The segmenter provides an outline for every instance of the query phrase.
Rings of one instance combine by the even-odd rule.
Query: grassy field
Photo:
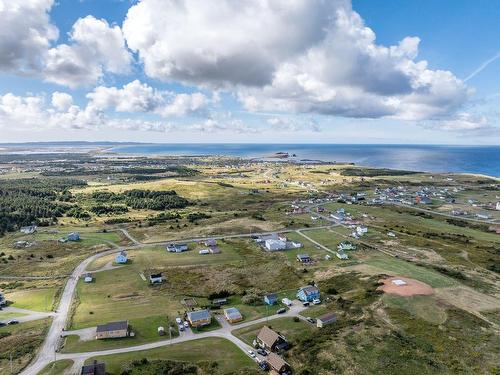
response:
[[[91,363],[94,359],[106,362],[106,371],[111,375],[119,375],[122,365],[130,361],[145,358],[152,360],[157,359],[164,359],[182,361],[199,364],[211,362],[217,362],[216,371],[213,375],[228,374],[234,371],[247,368],[255,368],[255,364],[251,359],[232,343],[224,339],[216,338],[206,338],[199,340],[167,346],[155,349],[116,355],[97,357],[89,359],[86,363]]]
[[[174,322],[174,318],[169,318],[165,315],[158,315],[156,316],[146,316],[129,320],[130,329],[134,332],[135,336],[125,338],[83,341],[79,341],[79,337],[75,335],[71,335],[66,339],[63,352],[72,352],[93,351],[138,345],[149,342],[165,340],[170,336],[162,336],[158,335],[157,328],[161,326],[167,328],[171,323],[172,327],[172,337],[178,336],[177,326]]]
[[[437,272],[424,267],[418,266],[405,261],[384,256],[375,256],[364,263],[379,270],[382,273],[388,273],[397,276],[404,276],[418,280],[427,284],[435,288],[445,287],[449,287],[458,285],[456,281],[448,277],[442,275]]]
[[[447,318],[446,309],[439,305],[435,298],[431,296],[422,296],[402,297],[389,295],[385,294],[382,299],[383,301],[388,307],[404,309],[409,313],[428,322],[435,324],[441,324],[445,322]]]
[[[38,375],[59,375],[63,373],[73,365],[73,361],[69,359],[64,359],[66,360],[59,360],[51,363],[46,366]]]
[[[0,374],[6,374],[10,373],[10,364],[9,362],[11,354],[13,361],[13,373],[17,373],[28,364],[35,355],[36,351],[43,341],[47,329],[50,323],[50,319],[44,319],[35,321],[27,322],[15,325],[11,325],[0,327]]]
[[[55,295],[57,290],[53,288],[46,288],[42,289],[35,289],[19,290],[12,292],[6,293],[6,299],[15,302],[11,305],[14,307],[37,311],[46,312],[51,311],[53,307]]]

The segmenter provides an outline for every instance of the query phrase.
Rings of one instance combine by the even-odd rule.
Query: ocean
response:
[[[380,167],[415,171],[469,173],[483,174],[500,178],[500,146],[452,146],[430,145],[393,145],[303,144],[133,144],[110,147],[107,151],[119,154],[154,155],[221,155],[251,158],[261,158],[279,152],[286,152],[297,155],[290,160],[318,160],[332,162],[351,162],[361,166]]]

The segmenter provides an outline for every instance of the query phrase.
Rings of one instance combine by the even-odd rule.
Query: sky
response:
[[[369,0],[138,0],[0,0],[0,142],[49,141],[100,141],[186,143],[362,143],[500,145],[500,7],[497,2],[486,0]]]

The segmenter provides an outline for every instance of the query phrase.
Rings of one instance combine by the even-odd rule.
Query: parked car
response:
[[[306,317],[306,320],[311,323],[314,324],[316,323],[316,319],[310,317]]]
[[[287,306],[292,306],[292,304],[293,304],[291,300],[287,298],[283,298],[282,301],[283,304]]]
[[[315,305],[321,304],[321,300],[319,299],[315,299],[311,302]]]
[[[189,323],[186,321],[185,320],[183,324],[185,328],[189,328]]]
[[[250,357],[255,358],[256,356],[255,352],[251,350],[248,350],[248,353]]]
[[[6,326],[7,324],[8,323],[2,322],[0,322],[0,327]]]
[[[19,322],[19,321],[14,319],[7,322],[9,323],[7,324],[11,325],[18,324]]]
[[[176,317],[178,318],[175,318],[176,323],[180,325],[181,323],[182,325],[182,319],[180,317]]]
[[[263,362],[259,363],[259,366],[262,370],[267,371],[268,371],[270,367],[269,368],[269,364],[265,361],[261,361]]]
[[[267,350],[265,350],[261,348],[257,350],[257,353],[263,356],[267,356],[268,355],[266,351]]]
[[[276,313],[278,314],[282,314],[286,312],[286,308],[281,308],[277,310]]]
[[[302,305],[305,307],[309,306],[311,304],[309,302],[305,301],[306,302],[302,302]]]

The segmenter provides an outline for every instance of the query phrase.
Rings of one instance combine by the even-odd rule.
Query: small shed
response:
[[[152,284],[161,284],[163,281],[162,277],[162,273],[157,273],[155,274],[151,274],[149,277],[151,285]]]
[[[80,239],[80,234],[77,232],[73,232],[68,234],[67,239],[69,241],[79,241]]]
[[[91,274],[89,273],[88,273],[84,275],[84,282],[87,283],[91,283],[93,280],[93,278]]]
[[[127,254],[123,249],[115,258],[115,262],[119,264],[126,264],[128,260]]]
[[[296,260],[302,263],[310,263],[312,261],[311,257],[307,254],[297,254],[296,258],[298,259]]]
[[[328,313],[321,316],[320,316],[316,319],[316,323],[318,328],[321,328],[329,324],[331,324],[337,321],[337,319],[336,314],[332,313]]]

